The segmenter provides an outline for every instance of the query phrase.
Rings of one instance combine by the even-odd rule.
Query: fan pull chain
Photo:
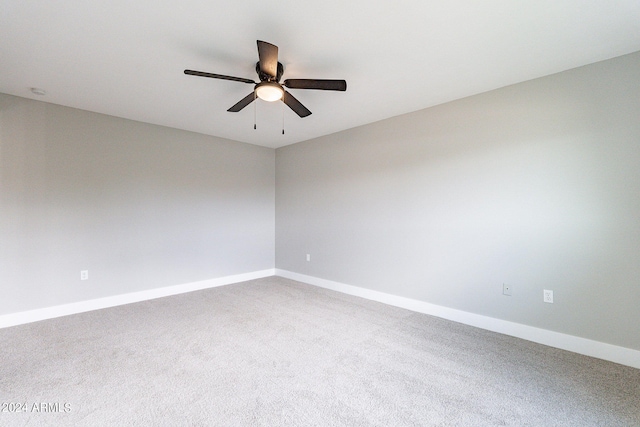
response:
[[[257,112],[256,114],[257,108],[256,94],[254,90],[254,130],[258,129],[257,128],[256,124],[256,120]]]
[[[284,121],[284,115],[285,110],[284,106],[284,102],[281,103],[282,109],[282,135],[286,134],[285,133],[284,126],[285,128]]]

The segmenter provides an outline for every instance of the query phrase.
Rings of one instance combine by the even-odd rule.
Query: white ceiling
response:
[[[173,127],[274,148],[387,118],[500,87],[640,50],[640,0],[397,0],[393,1],[337,0],[310,2],[298,0],[245,1],[163,0],[1,0],[0,5],[0,92],[140,121]],[[256,79],[257,38],[278,45],[285,78],[323,78],[348,80],[347,92],[289,90],[314,114],[302,120],[281,103],[256,102],[237,114],[225,111],[251,91],[253,86],[242,83],[183,75],[185,68]],[[32,86],[46,90],[45,97],[30,93]],[[253,130],[254,110],[257,115],[257,130]],[[286,134],[282,135],[283,110]]]

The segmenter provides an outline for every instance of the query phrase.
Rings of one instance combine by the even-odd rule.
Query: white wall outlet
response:
[[[88,280],[88,270],[82,270],[80,273],[80,279],[83,280]]]
[[[310,262],[310,254],[306,254],[306,261],[309,262]]]
[[[511,296],[512,294],[512,289],[511,285],[505,284],[503,284],[503,295]]]
[[[546,303],[553,303],[553,291],[551,290],[543,290],[543,301]]]

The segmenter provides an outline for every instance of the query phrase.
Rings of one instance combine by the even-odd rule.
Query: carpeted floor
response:
[[[487,426],[640,426],[640,370],[576,354],[280,278],[269,278],[29,324],[0,330],[0,426]]]

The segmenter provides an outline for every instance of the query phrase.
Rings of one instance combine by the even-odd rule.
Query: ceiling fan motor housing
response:
[[[280,81],[283,74],[284,68],[282,64],[283,63],[278,62],[277,65],[277,73],[275,77],[262,71],[260,67],[260,62],[256,62],[256,71],[259,77],[260,81],[274,81],[278,82]]]

